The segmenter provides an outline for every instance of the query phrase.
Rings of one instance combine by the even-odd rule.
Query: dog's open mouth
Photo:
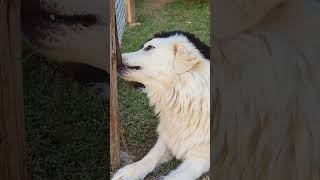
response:
[[[133,70],[139,70],[142,68],[139,66],[130,66],[123,64],[122,64],[118,66],[118,68],[120,71]]]
[[[130,85],[137,89],[144,89],[145,88],[144,84],[137,82],[131,81],[127,83],[129,83],[129,85]]]
[[[133,71],[139,70],[142,68],[139,66],[131,66],[124,64],[120,63],[119,65],[118,63],[118,71],[120,75],[124,73],[129,70],[130,71],[135,70]],[[130,81],[127,83],[135,88],[139,89],[143,89],[145,88],[144,84],[138,82],[132,81]]]

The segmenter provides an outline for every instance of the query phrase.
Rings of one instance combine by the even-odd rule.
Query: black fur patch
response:
[[[182,35],[186,37],[200,52],[205,58],[210,60],[210,47],[208,46],[204,43],[198,38],[193,34],[187,32],[179,31],[171,31],[169,32],[164,32],[158,33],[154,35],[154,38],[167,38],[176,35]]]

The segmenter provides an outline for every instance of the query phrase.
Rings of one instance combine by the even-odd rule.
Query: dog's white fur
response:
[[[134,70],[126,69],[122,74],[123,78],[128,81],[134,81],[139,82],[145,85],[145,90],[150,101],[150,105],[155,107],[155,112],[159,114],[159,124],[157,129],[159,136],[155,145],[142,160],[126,166],[121,169],[113,176],[112,180],[125,179],[142,179],[158,165],[162,163],[170,160],[174,157],[183,160],[182,164],[175,170],[169,173],[164,179],[169,180],[173,179],[180,180],[196,179],[209,170],[210,166],[210,71],[209,60],[204,58],[202,55],[188,39],[182,35],[176,35],[166,38],[155,38],[146,43],[143,48],[135,52],[121,54],[123,58],[123,63],[129,66],[140,66],[141,70]],[[156,47],[148,51],[143,50],[150,45]]]

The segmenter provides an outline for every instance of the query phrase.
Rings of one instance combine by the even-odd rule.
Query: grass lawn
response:
[[[57,95],[59,84],[56,76],[58,64],[49,62],[45,58],[36,55],[29,58],[24,64],[24,90],[26,139],[26,161],[30,178],[34,180],[104,180],[109,178],[108,145],[107,141],[108,123],[108,102],[103,101],[97,96],[93,95],[85,88],[81,87],[76,83],[70,83],[65,92],[65,98],[64,125],[59,124],[59,108]]]
[[[142,24],[131,28],[127,27],[123,37],[122,48],[122,52],[128,52],[138,50],[144,42],[152,37],[155,32],[178,30],[187,31],[193,33],[208,45],[210,41],[210,23],[209,0],[174,0],[162,7],[156,10],[150,11],[148,9],[145,5],[147,0],[136,0],[136,10],[138,21]],[[155,143],[157,136],[155,132],[158,122],[152,108],[149,106],[148,101],[145,95],[129,87],[123,82],[119,80],[119,98],[120,112],[122,120],[123,132],[130,155],[134,156],[134,161],[141,159],[150,149]],[[156,179],[161,175],[165,175],[180,163],[176,161],[168,162],[155,172],[149,175],[146,179]],[[200,179],[210,179],[207,177],[203,177]]]

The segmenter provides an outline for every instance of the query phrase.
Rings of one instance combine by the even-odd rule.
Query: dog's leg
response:
[[[143,159],[132,164],[126,166],[117,171],[115,175],[113,176],[112,180],[135,180],[142,179],[149,173],[153,171],[156,166],[171,159],[173,159],[172,158],[161,138],[160,140],[160,137],[155,145]]]
[[[162,178],[164,180],[194,180],[198,178],[203,174],[208,171],[209,171],[210,167],[210,145],[205,145],[197,148],[188,153],[181,165],[175,170],[170,172],[168,175]]]

